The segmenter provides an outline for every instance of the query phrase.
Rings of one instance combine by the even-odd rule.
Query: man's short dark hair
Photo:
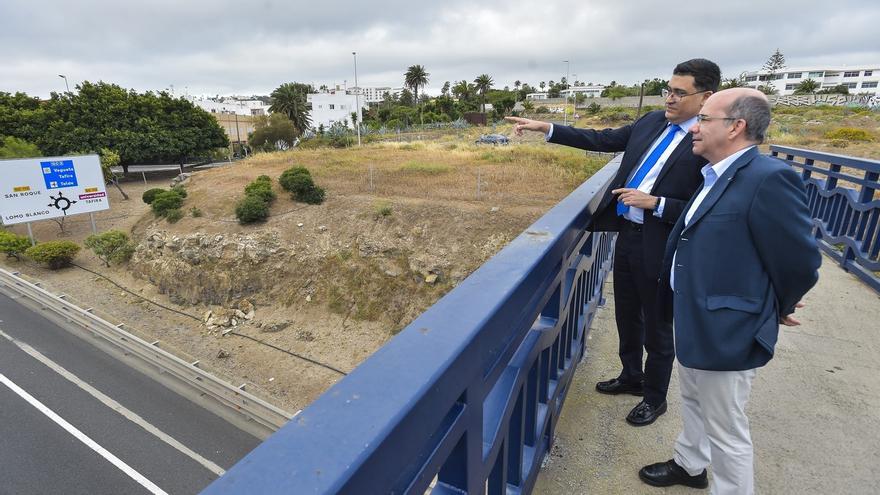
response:
[[[700,58],[696,58],[678,64],[673,71],[673,75],[688,76],[692,76],[695,81],[694,86],[699,91],[708,91],[717,92],[720,84],[721,74],[719,66],[710,60]]]

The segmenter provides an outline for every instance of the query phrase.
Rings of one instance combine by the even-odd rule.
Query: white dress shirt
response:
[[[637,189],[647,194],[651,192],[658,177],[666,162],[677,147],[688,133],[690,128],[696,123],[696,115],[690,119],[679,124],[680,128],[669,145],[643,179]],[[626,182],[627,183],[641,167],[645,160],[663,139],[667,135],[668,127],[672,124],[667,122],[667,129],[659,135],[646,151],[639,161],[639,165],[633,169]],[[644,209],[631,206],[624,215],[627,220],[639,224],[644,224]],[[658,217],[662,216],[665,205],[665,198],[661,198],[660,206],[652,213]],[[553,133],[554,126],[551,122],[550,129],[546,136],[546,140],[550,139]]]
[[[753,145],[740,150],[714,164],[707,164],[701,170],[704,180],[703,186],[688,210],[685,215],[685,227],[689,226],[691,219],[696,211],[709,193],[719,177],[721,177],[734,161],[747,151],[755,146]],[[670,273],[670,285],[674,290],[674,277],[676,264],[675,259],[676,252],[673,257],[672,266]]]

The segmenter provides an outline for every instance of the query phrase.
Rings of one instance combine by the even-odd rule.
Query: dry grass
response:
[[[807,148],[818,151],[875,159],[880,158],[880,112],[864,109],[856,109],[844,107],[820,107],[805,108],[781,107],[774,109],[773,121],[768,132],[768,144]],[[833,138],[839,131],[848,128],[863,131],[865,135],[870,137],[874,142]]]
[[[519,205],[552,204],[566,195],[607,162],[610,156],[585,156],[582,151],[540,143],[522,143],[500,147],[475,145],[467,136],[446,135],[443,139],[432,141],[371,143],[360,148],[305,150],[260,154],[244,162],[217,172],[225,175],[224,183],[246,183],[262,173],[276,178],[285,169],[292,166],[303,166],[309,169],[316,182],[330,194],[341,195],[373,194],[378,196],[423,198],[456,201],[489,200],[500,204]]]

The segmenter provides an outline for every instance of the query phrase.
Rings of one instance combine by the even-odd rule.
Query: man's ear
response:
[[[733,139],[745,133],[747,125],[746,121],[742,119],[739,119],[734,121],[730,129],[730,137]]]
[[[714,92],[712,91],[707,91],[703,93],[702,94],[701,103],[701,107],[705,104],[707,100]]]

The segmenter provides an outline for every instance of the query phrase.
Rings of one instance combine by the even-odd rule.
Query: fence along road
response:
[[[260,437],[240,429],[204,407],[187,399],[70,331],[68,322],[49,309],[51,304],[37,303],[6,286],[0,289],[0,493],[197,493],[259,443]]]

